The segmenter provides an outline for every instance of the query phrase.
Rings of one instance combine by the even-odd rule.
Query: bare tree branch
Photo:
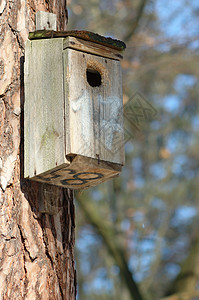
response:
[[[90,200],[86,199],[83,199],[83,197],[79,196],[78,195],[77,200],[80,206],[91,223],[97,230],[100,234],[104,241],[107,248],[109,252],[115,260],[116,263],[120,269],[121,274],[128,289],[131,296],[131,299],[136,300],[143,300],[143,298],[140,291],[138,286],[134,280],[133,275],[130,270],[129,270],[127,261],[125,257],[125,250],[118,243],[114,231],[111,227],[106,225],[103,219],[100,217],[94,204],[88,201]]]
[[[160,300],[189,300],[193,298],[194,297],[195,297],[199,296],[199,291],[195,291],[188,293],[184,293],[174,294],[165,298],[161,298]]]
[[[177,276],[167,294],[168,295],[172,295],[178,293],[189,293],[189,294],[195,291],[196,287],[199,277],[199,263],[198,265],[199,259],[199,238],[197,238],[194,243],[190,246],[190,251],[187,258],[186,259],[182,264],[180,273]],[[181,299],[182,298],[177,298],[177,299]]]
[[[124,38],[125,41],[129,40],[131,37],[135,32],[138,27],[140,21],[143,15],[144,9],[147,3],[147,0],[142,0],[138,9],[138,11],[135,19],[132,25],[131,29],[126,35]]]

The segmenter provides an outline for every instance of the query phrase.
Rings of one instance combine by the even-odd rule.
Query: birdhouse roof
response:
[[[29,38],[30,40],[39,39],[51,38],[70,37],[68,36],[79,38],[88,41],[103,45],[119,51],[123,51],[126,47],[125,43],[122,41],[109,37],[105,37],[95,33],[87,31],[81,31],[77,30],[69,31],[63,31],[43,30],[37,30],[39,31],[31,32],[29,34]]]

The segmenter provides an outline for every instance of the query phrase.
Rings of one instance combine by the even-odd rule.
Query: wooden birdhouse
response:
[[[120,62],[125,45],[123,42],[103,37],[93,33],[82,31],[61,32],[49,31],[37,31],[30,34],[25,49],[25,74],[24,137],[25,152],[24,165],[25,178],[74,189],[79,189],[96,185],[119,174],[124,161],[123,120],[122,85],[122,80]]]

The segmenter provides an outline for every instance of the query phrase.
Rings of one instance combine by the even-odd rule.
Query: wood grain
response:
[[[93,43],[95,42],[88,41],[81,39],[73,37],[68,37],[64,39],[63,43],[63,47],[64,49],[68,48],[78,50],[83,52],[97,55],[108,58],[116,60],[120,60],[123,58],[122,53],[123,52],[112,48],[110,48],[104,45]]]
[[[51,13],[43,11],[40,11],[36,13],[36,30],[44,30],[42,29],[49,30],[56,30],[57,25],[56,24],[56,14]]]
[[[31,177],[51,169],[58,165],[66,162],[64,144],[64,111],[63,88],[63,80],[62,75],[63,71],[62,58],[62,39],[52,40],[40,40],[32,42],[28,41],[26,45],[25,68],[25,103],[24,107],[25,147],[25,177]]]
[[[27,41],[25,61],[25,105],[24,109],[25,137],[25,158],[24,171],[25,177],[43,182],[47,181],[55,185],[78,189],[92,186],[118,175],[124,162],[123,127],[122,94],[122,81],[120,60],[104,57],[103,53],[108,52],[108,47],[97,44],[95,50],[94,43],[71,38],[42,39]],[[78,184],[72,182],[73,178],[68,172],[69,167],[73,169],[76,177],[81,172],[81,177]],[[67,48],[66,42],[77,41],[78,50]],[[91,173],[91,179],[82,177],[82,172]],[[118,51],[111,49],[109,50],[111,58]],[[120,165],[120,170],[115,172],[115,165]],[[93,173],[100,174],[97,178],[92,178]],[[90,54],[95,52],[102,55]],[[81,156],[81,163],[78,161]]]
[[[64,51],[64,57],[65,99],[66,103],[65,107],[66,113],[66,154],[69,155],[77,154],[110,162],[117,163],[123,165],[124,161],[123,132],[123,115],[122,92],[122,81],[120,65],[119,61],[108,59],[98,56],[70,49]],[[87,79],[87,70],[97,71],[101,77],[101,85],[94,87],[90,86]]]
[[[85,157],[77,155],[73,160],[69,166],[65,164],[48,172],[39,175],[32,178],[32,180],[45,183],[72,189],[84,189],[101,183],[105,181],[113,178],[119,175],[121,171],[122,166],[117,164],[104,162],[105,161],[98,161],[95,159]],[[52,211],[52,214],[56,213],[56,206],[53,202],[51,195],[43,192],[43,202],[41,210],[45,210],[48,206],[48,211]]]

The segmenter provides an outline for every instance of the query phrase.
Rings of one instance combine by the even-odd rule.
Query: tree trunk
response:
[[[166,294],[171,296],[167,298],[169,299],[175,296],[177,300],[180,299],[184,300],[188,299],[192,299],[190,295],[194,294],[193,295],[192,297],[194,297],[196,293],[198,297],[199,295],[198,287],[199,275],[199,237],[197,236],[190,246],[189,252],[188,255],[184,261],[181,265],[181,269],[180,272],[172,283],[171,287],[170,288]]]
[[[28,37],[28,31],[35,31],[35,13],[40,10],[56,13],[57,17],[58,30],[66,30],[67,13],[65,0],[46,1],[28,0],[20,0],[12,1],[0,0],[0,7],[0,187],[0,284],[0,299],[75,299],[76,291],[76,286],[74,260],[74,214],[73,195],[71,191],[51,186],[51,191],[59,204],[55,215],[50,215],[39,212],[39,199],[42,186],[38,183],[23,180],[23,105],[24,101],[23,72],[24,45]]]

